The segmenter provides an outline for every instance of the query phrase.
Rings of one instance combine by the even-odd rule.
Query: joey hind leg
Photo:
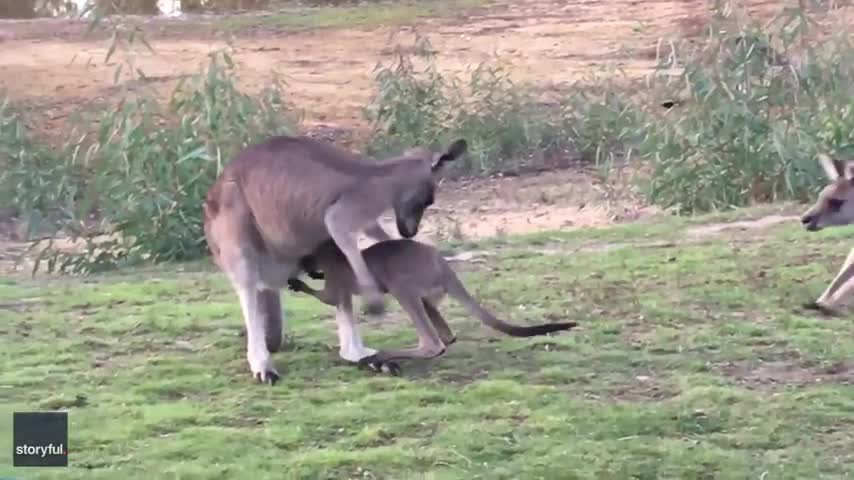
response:
[[[423,298],[422,302],[425,310],[432,323],[445,346],[449,346],[456,342],[457,338],[445,320],[436,307],[427,300]]]
[[[397,350],[380,350],[372,357],[362,361],[377,361],[383,363],[403,359],[430,359],[442,355],[445,351],[445,346],[430,318],[421,299],[416,295],[406,292],[394,292],[393,294],[407,314],[409,315],[415,326],[419,342],[417,347],[413,348]]]

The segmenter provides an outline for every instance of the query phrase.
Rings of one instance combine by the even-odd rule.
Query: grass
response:
[[[69,409],[71,465],[67,470],[10,470],[9,449],[0,444],[0,475],[33,478],[149,478],[153,470],[162,478],[468,478],[686,479],[691,478],[850,478],[854,473],[854,387],[843,382],[854,380],[854,324],[847,318],[817,318],[798,306],[818,295],[845,257],[850,228],[811,235],[788,223],[766,230],[731,233],[671,247],[540,255],[535,244],[517,241],[497,254],[489,270],[472,263],[456,267],[471,291],[504,317],[519,322],[568,317],[582,322],[583,328],[571,334],[531,339],[499,337],[465,316],[452,301],[444,308],[460,340],[438,361],[405,363],[402,378],[379,377],[338,362],[332,310],[307,297],[289,297],[284,304],[293,336],[293,349],[274,356],[284,378],[275,388],[251,384],[244,356],[239,307],[224,279],[205,262],[92,276],[88,280],[7,278],[0,281],[0,349],[4,423],[13,409]],[[394,308],[385,321],[368,320],[361,327],[368,345],[388,347],[414,341],[412,329]],[[650,239],[673,238],[678,225],[655,223],[635,227],[634,235]],[[598,232],[578,242],[608,241]],[[624,233],[610,235],[631,241]]]
[[[457,240],[446,242],[451,247],[465,249],[487,248],[492,249],[514,248],[518,246],[552,247],[556,246],[569,249],[582,249],[586,246],[664,243],[682,241],[685,236],[685,229],[716,223],[723,224],[757,220],[771,216],[796,216],[803,212],[804,205],[790,203],[765,204],[743,209],[735,209],[695,216],[682,216],[660,213],[638,221],[607,226],[557,231],[544,231],[512,235],[500,235],[473,241]]]
[[[279,8],[275,12],[259,17],[252,15],[240,15],[224,17],[217,23],[225,30],[240,30],[246,28],[269,27],[309,29],[344,27],[368,27],[391,26],[409,23],[420,19],[442,17],[458,13],[462,10],[486,5],[487,0],[410,0],[399,2],[371,2],[354,6],[304,6]]]

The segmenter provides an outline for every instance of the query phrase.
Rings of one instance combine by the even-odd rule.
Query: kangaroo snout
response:
[[[807,231],[815,231],[819,230],[817,223],[817,216],[808,214],[801,217],[801,222],[804,226]]]

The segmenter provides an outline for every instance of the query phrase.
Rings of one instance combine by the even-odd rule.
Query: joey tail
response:
[[[568,330],[577,326],[577,322],[558,322],[525,326],[510,324],[496,317],[477,302],[468,292],[453,272],[448,268],[446,275],[448,279],[447,294],[461,303],[468,312],[479,319],[486,325],[508,335],[516,337],[525,337],[538,336],[557,331]]]

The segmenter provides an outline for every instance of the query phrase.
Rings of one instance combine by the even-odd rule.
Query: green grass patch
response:
[[[854,390],[853,386],[854,324],[847,318],[817,318],[799,305],[816,297],[844,259],[848,245],[844,234],[809,234],[787,223],[759,231],[733,231],[695,243],[577,253],[570,247],[540,255],[538,243],[513,238],[513,249],[498,250],[487,270],[475,264],[457,268],[467,287],[489,308],[515,323],[572,317],[583,324],[577,332],[523,340],[503,337],[478,324],[450,300],[443,309],[459,339],[440,360],[404,363],[402,378],[376,376],[338,361],[333,309],[307,297],[289,296],[284,301],[293,346],[273,357],[284,377],[275,387],[253,384],[246,365],[239,305],[223,276],[205,263],[96,275],[87,280],[11,278],[0,283],[0,362],[4,412],[26,409],[68,409],[70,418],[70,469],[38,471],[38,478],[148,478],[154,470],[162,478],[581,478],[849,478],[854,472]],[[393,303],[388,318],[361,323],[366,343],[379,348],[414,343],[414,331]],[[667,240],[688,225],[665,222],[577,234],[577,242]],[[30,473],[9,468],[11,458],[2,457],[0,475],[20,477]],[[0,436],[9,438],[11,425],[2,422]]]

